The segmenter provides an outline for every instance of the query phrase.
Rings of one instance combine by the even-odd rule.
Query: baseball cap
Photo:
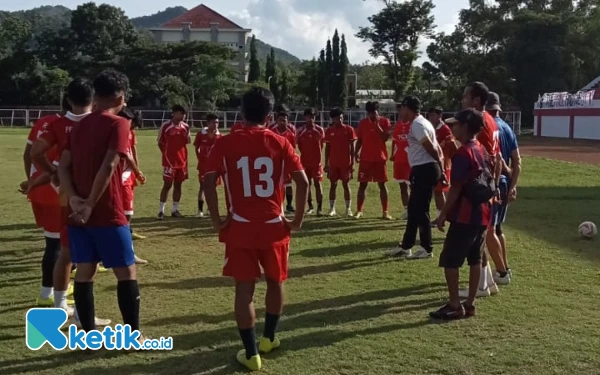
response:
[[[422,104],[419,98],[415,96],[408,96],[404,98],[400,104],[401,106],[406,107],[414,111],[415,112],[420,112],[421,108],[422,108]]]
[[[497,110],[500,111],[502,110],[499,96],[498,94],[494,92],[490,92],[488,96],[488,99],[486,105],[486,110],[495,111]]]
[[[466,124],[471,128],[481,129],[484,125],[483,114],[477,110],[469,108],[458,112],[452,117],[444,121],[448,124],[453,124],[457,123]]]

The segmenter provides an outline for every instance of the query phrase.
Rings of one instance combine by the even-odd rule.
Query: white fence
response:
[[[59,110],[43,109],[0,109],[0,126],[9,127],[22,127],[31,126],[35,121],[44,116],[54,114]],[[168,120],[171,112],[168,110],[142,110],[143,124],[143,128],[158,128],[163,123]],[[242,121],[242,117],[239,111],[217,111],[216,114],[220,116],[221,122],[221,128],[227,129],[231,127],[236,123]],[[516,134],[520,135],[521,127],[521,112],[503,112],[502,116],[513,128]],[[205,126],[205,117],[208,112],[202,111],[194,111],[189,113],[187,122],[193,127],[199,128]],[[366,112],[358,110],[350,110],[345,112],[345,122],[354,127],[357,127],[360,120],[366,116]],[[292,111],[290,114],[290,122],[295,125],[304,123],[303,111]],[[325,127],[329,124],[329,111],[322,111],[318,113],[317,122]],[[396,112],[382,112],[381,115],[389,118],[394,124],[398,116]],[[445,113],[444,118],[452,116],[454,113]]]

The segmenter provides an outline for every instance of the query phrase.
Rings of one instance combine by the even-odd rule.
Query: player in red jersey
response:
[[[361,218],[363,214],[366,191],[369,182],[374,182],[378,183],[383,214],[382,218],[386,220],[393,220],[389,213],[388,200],[388,194],[386,183],[388,179],[386,163],[388,159],[386,142],[390,137],[389,133],[391,126],[389,119],[379,116],[379,102],[368,102],[366,105],[367,117],[360,122],[357,134],[358,138],[355,158],[359,163],[359,186],[356,218]]]
[[[400,184],[401,199],[404,210],[402,218],[405,221],[408,217],[409,190],[411,169],[408,158],[408,138],[411,124],[403,121],[399,118],[398,122],[395,125],[392,131],[393,149],[391,160],[393,160],[394,180]],[[397,106],[399,112],[402,106],[399,103]]]
[[[297,134],[297,140],[298,148],[301,154],[301,161],[304,169],[309,181],[309,186],[314,182],[317,205],[317,216],[322,216],[322,206],[323,198],[322,185],[323,177],[322,154],[322,148],[325,136],[323,128],[315,124],[316,112],[311,108],[304,111],[305,124]],[[308,213],[311,214],[315,211],[312,203],[311,192],[309,188],[308,201]]]
[[[172,109],[172,119],[161,126],[158,137],[158,146],[162,153],[163,178],[164,182],[160,195],[160,203],[158,217],[159,220],[163,220],[167,197],[172,186],[173,188],[173,204],[171,216],[179,218],[183,216],[179,211],[179,204],[182,192],[182,184],[188,177],[188,157],[187,144],[191,144],[190,127],[184,121],[186,117],[186,109],[179,105],[175,105]]]
[[[440,107],[430,108],[428,112],[428,119],[432,124],[436,130],[436,137],[442,151],[444,160],[444,170],[443,172],[446,176],[446,182],[450,182],[451,165],[451,161],[454,154],[458,148],[456,144],[450,127],[444,123],[442,119],[443,109]],[[450,187],[447,183],[439,182],[434,191],[435,202],[437,211],[437,217],[444,206],[446,201],[446,197]],[[434,226],[437,220],[432,223]]]
[[[275,116],[276,122],[269,127],[269,129],[288,140],[294,149],[296,149],[296,132],[294,127],[289,122],[289,112],[286,106],[280,105],[277,109]],[[291,213],[296,212],[292,203],[293,199],[293,190],[291,176],[285,176],[286,196],[287,205],[286,206],[286,212]]]
[[[483,113],[484,122],[484,126],[477,136],[477,139],[486,151],[492,161],[494,170],[494,177],[497,183],[496,186],[499,186],[502,164],[499,139],[499,131],[496,123],[494,119],[485,109],[490,92],[487,86],[481,82],[475,82],[468,85],[463,92],[462,104],[464,108],[473,108]],[[488,229],[486,237],[486,243],[487,249],[495,264],[496,268],[499,272],[507,272],[502,255],[502,250],[500,241],[492,224]],[[482,272],[479,287],[478,296],[487,296],[495,294],[499,291],[491,270],[488,264],[486,253],[484,257],[482,264]],[[465,291],[461,291],[461,295],[465,296]]]
[[[242,122],[237,122],[231,127],[230,132],[231,133],[237,130],[242,129],[243,129],[244,125],[244,123]]]
[[[349,218],[353,216],[351,208],[351,192],[349,184],[353,174],[356,136],[354,129],[350,126],[343,123],[344,118],[343,111],[339,108],[335,108],[330,111],[331,124],[327,129],[325,135],[325,171],[328,175],[331,184],[329,196],[330,202],[330,210],[328,215],[331,217],[336,216],[336,194],[338,181],[342,182],[346,207],[346,214]]]
[[[217,141],[210,154],[205,178],[207,203],[214,227],[219,233],[220,240],[225,243],[225,264],[222,275],[233,277],[236,283],[235,292],[235,316],[244,349],[237,353],[237,360],[252,371],[261,369],[261,359],[258,352],[267,353],[280,346],[279,340],[274,336],[283,307],[283,282],[287,279],[290,232],[301,228],[307,198],[308,182],[299,159],[289,141],[264,128],[273,106],[274,99],[271,92],[262,88],[253,88],[242,97],[242,108],[246,122],[245,127]],[[257,347],[255,329],[255,312],[253,303],[256,280],[261,277],[261,266],[267,282],[266,305],[266,316],[263,336]],[[284,196],[284,180],[289,174],[296,185],[296,206],[298,210],[292,222],[285,218],[282,211]],[[220,217],[216,183],[220,175],[224,178],[228,199],[228,217],[224,220]]]
[[[211,113],[206,116],[207,127],[200,130],[196,135],[194,142],[194,146],[199,165],[197,167],[200,186],[198,196],[198,210],[197,217],[204,217],[203,209],[204,205],[204,176],[206,172],[207,162],[210,151],[217,140],[221,135],[218,129],[219,125],[219,119],[217,115]]]

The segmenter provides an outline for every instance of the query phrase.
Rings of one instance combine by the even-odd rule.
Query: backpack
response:
[[[494,178],[491,164],[489,156],[485,150],[480,148],[483,152],[483,154],[473,149],[473,154],[483,168],[477,177],[465,186],[465,196],[473,204],[478,205],[489,201],[494,197],[497,187]]]

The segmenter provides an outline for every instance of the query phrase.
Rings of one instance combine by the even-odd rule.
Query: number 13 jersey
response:
[[[224,178],[228,209],[231,216],[231,224],[220,233],[220,241],[243,248],[262,248],[289,241],[291,234],[283,222],[284,184],[285,176],[303,170],[300,160],[289,141],[264,127],[247,127],[218,139],[211,151],[208,161],[206,174],[216,173]]]

